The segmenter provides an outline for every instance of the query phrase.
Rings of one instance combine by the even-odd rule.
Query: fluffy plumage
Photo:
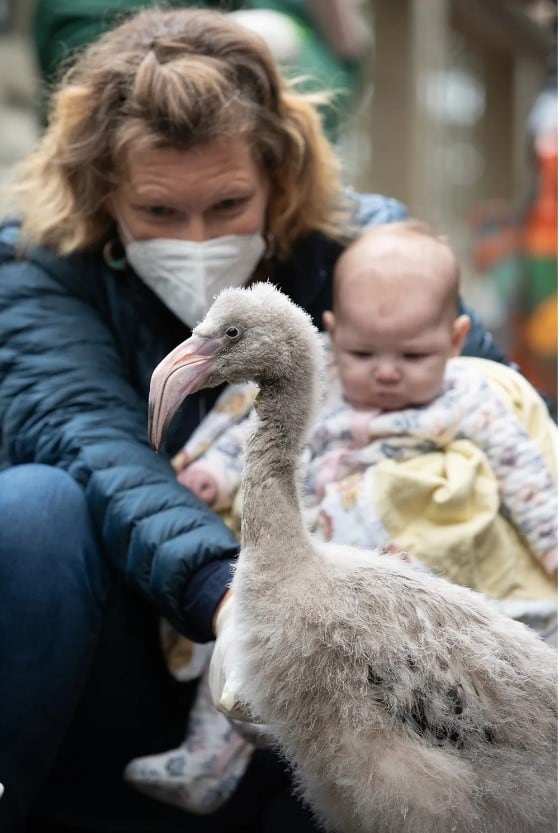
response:
[[[298,459],[320,396],[321,347],[309,317],[269,284],[257,284],[249,289],[224,290],[189,340],[178,347],[155,370],[152,385],[152,441],[157,447],[170,419],[186,394],[203,386],[254,379],[260,386],[255,427],[248,449],[244,481],[242,547],[232,587],[238,640],[235,659],[249,709],[267,723],[294,769],[303,794],[328,830],[352,833],[543,833],[556,830],[557,697],[555,652],[526,627],[494,612],[478,594],[412,569],[389,555],[315,541],[305,530],[300,513]]]

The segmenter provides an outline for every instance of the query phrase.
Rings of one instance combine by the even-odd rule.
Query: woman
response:
[[[23,170],[20,191],[24,222],[7,222],[0,230],[0,409],[6,468],[0,475],[0,626],[1,630],[0,781],[7,787],[0,804],[0,829],[5,833],[20,831],[244,831],[314,829],[302,810],[290,798],[286,775],[269,753],[258,752],[234,799],[214,816],[196,818],[137,795],[122,783],[122,769],[132,757],[169,748],[182,736],[185,710],[193,696],[192,686],[176,684],[166,671],[159,648],[158,617],[164,615],[179,631],[201,643],[213,638],[212,623],[225,593],[237,549],[236,540],[216,515],[177,482],[167,455],[153,454],[146,438],[148,384],[153,368],[174,345],[185,338],[220,287],[269,277],[319,322],[324,309],[330,308],[332,267],[354,224],[386,222],[404,216],[402,205],[381,197],[344,199],[335,158],[312,106],[281,79],[265,43],[218,12],[154,9],[139,13],[86,50],[54,94],[49,127]],[[170,432],[167,452],[173,455],[217,397],[206,392],[189,401]]]

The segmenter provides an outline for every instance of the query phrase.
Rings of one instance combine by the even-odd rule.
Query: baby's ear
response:
[[[323,325],[326,331],[331,337],[334,335],[335,325],[335,317],[333,312],[329,310],[324,311],[322,317]]]
[[[458,316],[453,323],[452,336],[452,357],[459,356],[462,350],[471,327],[471,321],[469,315],[463,314]]]

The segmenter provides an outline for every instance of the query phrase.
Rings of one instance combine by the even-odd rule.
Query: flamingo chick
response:
[[[557,829],[557,709],[556,652],[527,627],[495,612],[478,594],[412,568],[385,553],[320,542],[306,531],[300,512],[298,461],[320,399],[323,360],[318,334],[308,315],[268,283],[222,291],[191,337],[169,354],[154,371],[150,396],[150,440],[158,449],[170,421],[186,395],[203,387],[253,380],[261,387],[244,469],[241,550],[232,584],[236,643],[234,661],[247,708],[266,723],[294,771],[301,792],[327,830],[347,833],[547,833]]]

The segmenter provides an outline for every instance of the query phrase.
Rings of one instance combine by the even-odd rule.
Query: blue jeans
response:
[[[194,692],[193,684],[180,684],[168,673],[160,650],[157,614],[144,599],[127,587],[106,562],[90,520],[84,493],[64,471],[41,465],[23,465],[0,472],[0,780],[6,787],[0,803],[0,830],[4,833],[189,833],[266,833],[288,829],[293,833],[317,833],[308,813],[290,797],[290,783],[283,768],[268,751],[258,751],[236,794],[225,807],[211,816],[195,816],[140,795],[122,780],[122,769],[131,758],[176,747],[183,738],[186,718]]]

